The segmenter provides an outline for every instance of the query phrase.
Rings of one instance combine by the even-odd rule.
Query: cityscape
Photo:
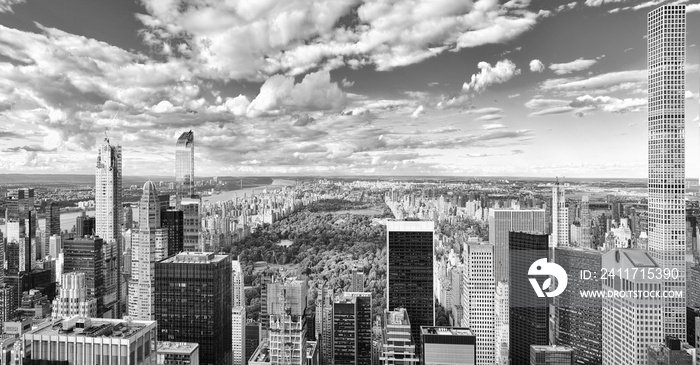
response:
[[[697,365],[700,361],[700,103],[699,4],[688,0],[476,1],[399,0],[177,1],[146,0],[113,2],[0,0],[0,365]],[[467,68],[471,77],[452,73]]]

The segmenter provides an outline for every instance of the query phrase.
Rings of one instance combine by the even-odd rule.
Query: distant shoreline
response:
[[[254,187],[250,187],[242,189],[235,190],[231,190],[208,196],[202,196],[202,203],[223,201],[232,200],[237,197],[245,194],[252,193],[257,190],[257,191],[266,190],[277,190],[288,186],[292,186],[296,184],[296,180],[282,179],[273,179],[272,183],[265,185],[261,185]]]

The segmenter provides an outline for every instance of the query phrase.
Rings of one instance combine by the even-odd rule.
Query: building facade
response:
[[[509,232],[514,231],[546,233],[547,220],[544,209],[524,210],[500,209],[491,209],[489,212],[489,243],[494,244],[495,258],[495,262],[494,273],[496,282],[509,280]]]
[[[428,327],[421,327],[421,338],[420,342],[422,347],[421,364],[426,365],[469,365],[478,364],[477,359],[477,337],[469,328],[432,326]]]
[[[434,326],[435,308],[433,289],[434,223],[430,221],[387,221],[387,301],[387,310],[394,308],[405,308],[411,319],[412,338],[420,339],[420,326]],[[416,348],[416,353],[420,356],[420,349]]]
[[[649,192],[648,207],[648,249],[655,261],[664,269],[677,269],[681,275],[677,279],[665,280],[662,284],[664,290],[685,291],[686,280],[685,275],[685,215],[685,78],[686,18],[685,5],[666,5],[649,12],[647,28],[648,84],[648,188]],[[663,335],[670,336],[685,340],[686,333],[685,312],[685,295],[679,298],[666,298],[663,307]]]

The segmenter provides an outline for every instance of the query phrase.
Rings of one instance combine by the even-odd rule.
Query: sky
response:
[[[97,147],[106,137],[123,148],[123,175],[175,175],[175,139],[189,129],[195,134],[195,176],[335,176],[350,175],[594,177],[598,178],[645,177],[647,172],[646,16],[657,5],[687,4],[686,101],[686,176],[700,178],[700,129],[699,124],[700,4],[696,1],[670,0],[582,0],[578,1],[524,0],[200,0],[0,0],[0,173],[94,173]]]

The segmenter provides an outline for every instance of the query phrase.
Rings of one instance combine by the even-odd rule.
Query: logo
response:
[[[536,279],[537,278],[529,278],[529,280],[538,297],[555,297],[561,294],[566,289],[568,282],[568,277],[564,269],[559,264],[547,262],[545,257],[534,262],[530,267],[528,271],[528,276],[551,276],[545,280],[541,288]],[[552,286],[552,277],[556,278],[557,284],[556,289],[550,292],[543,292]]]

